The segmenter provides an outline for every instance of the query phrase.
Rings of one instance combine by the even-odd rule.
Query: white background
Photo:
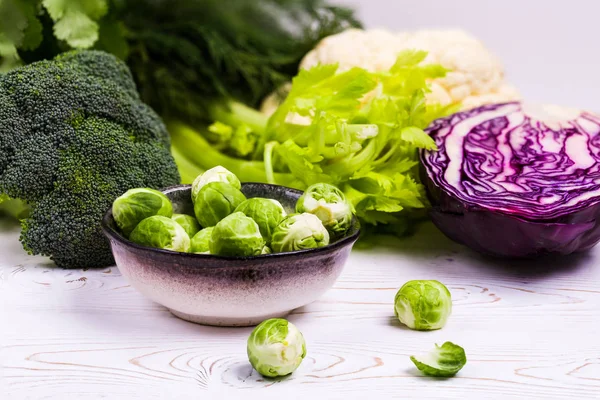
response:
[[[367,28],[375,27],[391,29],[397,31],[433,28],[463,28],[480,39],[503,60],[509,81],[516,85],[526,100],[582,108],[600,112],[600,0],[503,0],[499,1],[483,0],[338,0],[339,4],[355,6],[359,11],[359,16]]]

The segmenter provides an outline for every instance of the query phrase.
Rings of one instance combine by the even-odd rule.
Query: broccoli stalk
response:
[[[10,217],[16,220],[21,220],[25,218],[29,215],[30,209],[29,205],[25,202],[21,200],[17,199],[12,199],[5,195],[0,195],[0,216],[5,215]]]
[[[179,183],[180,177],[170,151],[170,139],[164,124],[155,112],[141,101],[131,74],[126,64],[109,54],[97,51],[68,52],[51,61],[42,61],[16,69],[0,77],[0,195],[26,201],[31,207],[30,215],[22,221],[21,243],[29,253],[50,256],[58,266],[72,268],[109,266],[114,263],[108,242],[101,232],[100,221],[115,199],[129,189],[137,187],[161,188]]]

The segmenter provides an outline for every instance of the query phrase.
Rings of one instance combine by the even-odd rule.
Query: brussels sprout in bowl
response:
[[[359,224],[355,217],[347,234],[322,247],[278,253],[271,253],[268,246],[262,246],[260,250],[246,256],[214,255],[205,253],[206,239],[191,240],[191,246],[199,245],[198,252],[178,252],[144,246],[133,242],[120,233],[110,209],[102,220],[102,227],[110,242],[114,257],[121,272],[135,288],[154,301],[165,306],[176,316],[196,323],[225,326],[248,326],[255,325],[266,319],[285,316],[292,310],[310,303],[319,297],[332,286],[340,274],[352,247],[359,235]],[[240,190],[246,198],[265,198],[277,200],[284,208],[286,214],[294,214],[297,201],[303,193],[297,190],[281,186],[258,183],[243,183]],[[190,185],[181,185],[168,188],[162,191],[171,201],[174,214],[194,215]],[[201,230],[192,239],[201,234]]]

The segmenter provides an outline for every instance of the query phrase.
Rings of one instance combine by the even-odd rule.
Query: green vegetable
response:
[[[189,215],[183,214],[173,214],[171,218],[176,222],[182,226],[190,238],[194,237],[201,229],[201,227],[195,217]]]
[[[261,254],[265,245],[265,241],[261,235],[258,225],[250,218],[239,212],[235,212],[218,222],[212,232],[209,244],[210,254],[229,256],[252,256]]]
[[[200,168],[195,164],[191,162],[181,154],[179,150],[171,146],[171,152],[181,176],[181,182],[188,184],[193,182],[196,178],[196,177],[204,172],[204,170]]]
[[[18,59],[18,55],[17,50],[21,48],[26,49],[33,49],[40,45],[42,41],[41,35],[42,31],[42,26],[37,16],[37,7],[32,1],[16,0],[4,0],[0,2],[0,58]]]
[[[467,361],[466,355],[463,348],[450,342],[446,342],[441,346],[436,345],[435,349],[429,353],[419,357],[413,356],[410,357],[411,361],[416,365],[416,367],[426,375],[437,377],[449,377],[453,376],[463,368]]]
[[[205,130],[197,131],[190,126],[181,122],[176,122],[170,121],[168,124],[168,129],[171,135],[174,150],[185,159],[179,161],[188,165],[193,162],[198,169],[207,170],[217,165],[227,165],[227,169],[236,175],[242,182],[267,182],[267,175],[265,169],[265,164],[261,161],[250,161],[243,159],[234,158],[219,151],[213,144],[203,137]],[[294,178],[291,174],[285,173],[274,173],[274,178],[279,184],[298,189],[303,189],[303,184]],[[265,117],[257,111],[248,109],[253,113],[256,113],[264,119]],[[235,104],[240,108],[249,108],[239,104]]]
[[[255,327],[248,339],[247,346],[247,352],[249,360],[253,368],[262,375],[268,377],[276,377],[289,375],[297,369],[306,355],[306,345],[305,340],[301,332],[291,323],[284,319],[275,318],[264,321]]]
[[[0,5],[0,58],[13,61],[13,65],[19,61],[19,54],[35,54],[37,57],[26,57],[29,62],[52,58],[61,52],[72,49],[89,49],[97,42],[101,30],[99,22],[108,12],[108,0],[1,0]]]
[[[343,236],[351,225],[353,216],[351,207],[342,191],[332,185],[324,183],[317,183],[307,188],[296,204],[296,212],[301,213],[307,212],[315,215],[319,218],[330,233],[334,236]]]
[[[42,0],[43,5],[54,22],[54,33],[57,39],[65,41],[69,45],[74,48],[89,48],[98,40],[99,34],[99,26],[97,21],[107,14],[108,8],[108,0]]]
[[[127,237],[139,223],[146,218],[156,215],[171,217],[173,213],[173,208],[171,203],[167,196],[158,190],[146,188],[135,188],[129,190],[119,197],[113,203],[112,208],[113,216],[117,225],[124,235]]]
[[[205,119],[210,120],[210,108],[222,100],[231,98],[254,105],[294,75],[302,57],[323,38],[348,28],[360,26],[349,9],[330,5],[322,0],[22,0],[3,0],[0,4],[0,56],[20,57],[27,62],[53,57],[60,52],[72,48],[96,48],[110,52],[125,60],[132,70],[143,99],[162,115],[196,123]],[[237,136],[244,137],[243,129]]]
[[[261,233],[268,245],[271,241],[272,233],[284,218],[286,213],[282,205],[277,200],[262,198],[251,198],[240,204],[235,210],[236,212],[240,212],[253,219],[258,225]]]
[[[267,246],[264,246],[261,252],[261,255],[270,254],[272,254],[272,250]]]
[[[242,180],[274,183],[303,189],[318,183],[332,184],[340,189],[363,225],[392,225],[393,232],[400,234],[408,232],[414,222],[425,217],[426,195],[417,175],[418,149],[435,149],[434,141],[422,130],[433,120],[452,111],[451,107],[446,108],[425,103],[425,94],[429,91],[428,80],[445,76],[446,70],[438,65],[420,65],[427,53],[419,51],[405,51],[399,55],[396,63],[389,71],[377,73],[358,68],[338,72],[336,65],[319,65],[307,70],[303,70],[293,79],[291,89],[285,100],[270,118],[238,103],[230,103],[225,107],[216,107],[211,110],[222,133],[228,125],[233,132],[241,126],[250,127],[259,140],[246,142],[254,147],[249,157],[238,157],[229,138],[222,134],[217,141],[201,127],[196,130],[189,125],[179,122],[168,123],[174,146],[190,161],[205,169],[219,164],[234,173]],[[304,118],[303,122],[296,121],[298,116]]]
[[[201,230],[192,237],[191,240],[190,253],[206,254],[210,254],[210,245],[209,247],[210,240],[214,227],[209,227]]]
[[[214,226],[224,218],[232,213],[246,198],[240,190],[229,184],[222,182],[210,182],[203,186],[198,193],[193,199],[195,216],[200,224],[204,227]]]
[[[226,169],[220,166],[216,166],[197,176],[194,180],[192,184],[192,199],[195,199],[201,188],[207,184],[211,182],[220,182],[227,183],[231,185],[237,189],[241,189],[241,183],[239,179],[232,173]]]
[[[176,166],[169,152],[170,145],[169,136],[160,118],[141,101],[127,66],[113,56],[99,51],[83,51],[64,54],[53,61],[45,61],[22,67],[0,76],[0,194],[27,202],[31,208],[29,217],[22,222],[21,242],[29,253],[51,256],[58,266],[69,268],[99,267],[113,265],[114,261],[108,242],[101,231],[100,221],[115,199],[129,189],[138,187],[159,188],[177,184],[180,179]]]
[[[330,237],[328,232],[318,217],[312,214],[306,213],[301,214],[293,214],[285,218],[275,229],[272,236],[271,247],[275,253],[302,250],[314,248],[323,247],[329,244]]]
[[[301,59],[322,38],[350,27],[359,25],[347,8],[332,6],[321,0],[194,0],[122,0],[113,17],[125,26],[127,42],[130,48],[128,62],[140,84],[140,90],[145,100],[163,115],[195,123],[211,118],[211,108],[221,100],[232,98],[254,106],[267,95],[293,76]]]
[[[190,248],[190,239],[183,227],[170,218],[162,216],[152,216],[140,222],[131,233],[129,239],[133,242],[144,246],[181,252],[188,252]]]
[[[17,199],[12,199],[5,195],[0,195],[0,216],[8,216],[16,220],[20,220],[24,219],[28,217],[30,213],[30,209],[29,205],[25,202],[21,200]]]
[[[400,321],[411,329],[420,330],[433,330],[442,328],[445,324],[452,311],[452,304],[451,295],[448,289],[440,282],[433,280],[414,280],[406,283],[400,288],[395,297],[395,304],[394,309],[396,315]]]

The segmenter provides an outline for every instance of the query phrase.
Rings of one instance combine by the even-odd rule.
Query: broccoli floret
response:
[[[112,55],[97,51],[76,51],[63,54],[53,60],[34,63],[0,76],[0,195],[28,202],[31,209],[29,216],[22,221],[21,243],[29,253],[50,256],[58,266],[68,268],[97,267],[108,266],[114,263],[108,243],[101,232],[100,221],[114,199],[130,188],[141,187],[161,188],[179,183],[180,179],[175,162],[170,154],[170,141],[168,133],[159,116],[141,101],[130,72],[125,64]]]

